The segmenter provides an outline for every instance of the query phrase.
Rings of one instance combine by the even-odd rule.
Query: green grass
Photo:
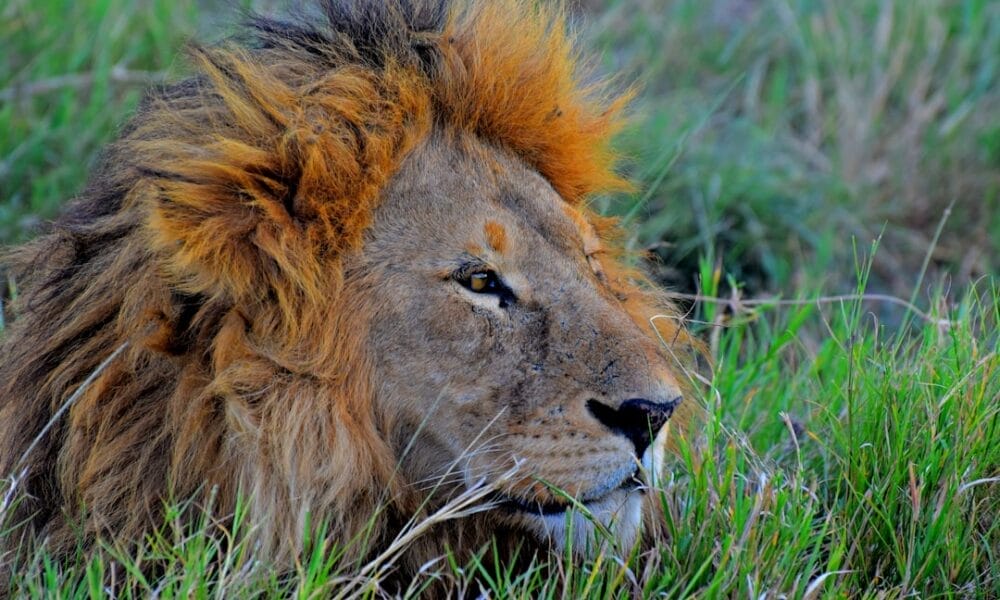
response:
[[[97,0],[78,2],[12,0],[0,6],[0,38],[3,48],[0,59],[0,174],[0,240],[7,242],[22,240],[43,220],[54,217],[60,205],[80,189],[101,148],[111,137],[137,103],[146,87],[164,79],[178,56],[180,45],[194,32],[198,17],[191,0]]]
[[[632,172],[647,185],[641,208],[630,200],[610,206],[616,212],[640,215],[638,246],[657,248],[663,280],[690,289],[700,256],[713,251],[740,283],[756,292],[814,284],[835,287],[850,286],[851,239],[871,240],[884,231],[884,243],[874,266],[872,288],[908,294],[938,220],[953,201],[955,209],[932,258],[932,271],[964,284],[1000,268],[1000,7],[989,0],[826,1],[820,0],[678,0],[667,2],[612,0],[590,26],[595,45],[604,50],[602,68],[645,86],[636,108],[640,123],[625,139],[626,154],[638,157]]]
[[[706,416],[696,435],[685,441],[659,496],[670,535],[654,552],[623,565],[605,556],[599,564],[575,565],[558,559],[520,571],[484,560],[459,565],[446,557],[414,583],[414,593],[431,581],[471,595],[538,597],[811,597],[1000,597],[1000,288],[1000,4],[986,0],[935,0],[822,2],[818,0],[612,0],[584,13],[582,38],[602,53],[599,68],[645,85],[635,107],[636,125],[621,138],[631,174],[645,186],[636,197],[603,200],[606,211],[626,216],[636,233],[633,247],[654,249],[659,280],[726,303],[700,302],[693,307],[693,326],[709,345],[715,365],[700,386]],[[179,47],[196,32],[216,38],[226,10],[211,1],[13,0],[0,7],[0,242],[22,240],[80,188],[99,148],[114,136],[148,82],[184,74]],[[15,585],[24,597],[103,597],[110,586],[124,597],[323,597],[355,584],[354,592],[377,597],[378,577],[357,581],[360,565],[340,564],[334,544],[319,535],[293,573],[278,573],[256,560],[241,533],[253,525],[237,516],[225,530],[208,517],[191,531],[170,523],[137,554],[106,548],[98,555],[61,564],[42,552],[20,559]],[[816,297],[867,290],[912,298],[932,319],[884,301],[811,302]],[[777,294],[803,304],[742,304],[731,297]],[[882,238],[877,252],[858,255],[875,238]],[[152,563],[162,572],[154,579],[144,567]]]
[[[872,320],[860,301],[818,308],[809,303],[793,308],[762,308],[716,321],[725,325],[715,348],[716,367],[710,386],[705,387],[706,417],[696,441],[686,440],[658,495],[670,535],[655,550],[624,565],[604,556],[598,564],[574,565],[555,558],[518,572],[488,561],[434,565],[413,584],[415,591],[435,579],[454,590],[487,588],[492,596],[545,597],[657,597],[755,597],[782,593],[792,598],[902,596],[982,597],[1000,593],[1000,347],[998,341],[1000,287],[973,291],[935,322],[919,321],[907,334],[891,334]],[[239,533],[250,525],[238,516],[227,530],[206,520],[193,531],[170,526],[136,555],[108,549],[95,557],[63,566],[38,553],[18,571],[18,593],[30,597],[99,597],[112,580],[124,597],[274,596],[324,597],[353,582],[357,593],[373,593],[380,579],[352,580],[360,565],[340,564],[330,541],[316,543],[293,574],[279,574],[256,561]],[[164,575],[149,579],[140,568],[156,563]],[[818,325],[828,332],[819,342],[809,330]]]

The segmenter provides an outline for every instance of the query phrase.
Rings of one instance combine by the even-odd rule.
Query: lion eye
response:
[[[490,270],[483,272],[478,272],[470,274],[467,279],[461,282],[470,290],[477,293],[494,293],[500,290],[501,285],[496,274]]]
[[[477,294],[490,294],[499,297],[500,308],[505,308],[517,301],[516,297],[513,292],[503,281],[495,271],[479,267],[473,270],[466,267],[453,274],[452,278],[470,291]]]
[[[469,282],[469,288],[475,292],[482,292],[487,289],[489,277],[487,273],[476,273],[471,276]]]

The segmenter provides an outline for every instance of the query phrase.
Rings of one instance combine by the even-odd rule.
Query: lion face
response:
[[[599,240],[581,216],[564,202],[544,179],[514,158],[471,138],[438,136],[410,156],[386,192],[367,237],[364,254],[347,269],[368,273],[373,319],[370,330],[378,411],[394,423],[392,437],[411,487],[452,493],[515,469],[515,476],[500,488],[492,518],[563,547],[569,493],[628,548],[636,538],[641,515],[640,465],[651,460],[650,444],[680,399],[679,387],[654,338],[630,317],[602,270]],[[574,547],[582,550],[594,524],[577,518]]]

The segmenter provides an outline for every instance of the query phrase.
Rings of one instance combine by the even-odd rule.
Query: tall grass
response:
[[[0,5],[0,174],[0,240],[7,242],[24,239],[45,219],[52,218],[60,205],[80,189],[101,148],[111,137],[137,103],[144,89],[165,79],[182,43],[194,32],[197,19],[193,0],[96,0],[81,2],[10,0]]]
[[[701,385],[705,416],[695,432],[671,431],[681,447],[654,496],[663,513],[667,536],[640,557],[601,556],[583,565],[555,556],[516,566],[496,562],[487,549],[472,559],[444,555],[398,592],[416,597],[431,587],[465,597],[760,597],[821,598],[903,596],[1000,597],[1000,289],[995,278],[1000,236],[1000,4],[986,0],[610,0],[586,11],[581,31],[588,44],[602,50],[603,68],[643,82],[634,128],[621,140],[633,175],[647,187],[635,198],[605,200],[604,209],[631,218],[635,246],[654,249],[661,280],[705,297],[691,308],[694,326],[709,344],[715,367]],[[114,135],[146,85],[184,70],[176,58],[182,42],[223,11],[212,2],[99,0],[80,2],[11,0],[0,7],[0,240],[21,240],[79,189],[99,147]],[[98,553],[62,562],[42,550],[17,557],[11,591],[23,597],[325,597],[342,593],[378,598],[391,571],[342,561],[340,540],[328,540],[317,523],[298,565],[281,573],[255,556],[244,511],[216,516],[208,505],[195,525],[181,526],[189,505],[171,503],[163,529],[134,551],[104,545]],[[932,319],[898,306],[861,301],[812,303],[821,294],[888,290],[915,301]],[[779,293],[802,304],[751,304],[738,301],[748,293]],[[12,535],[14,525],[2,516],[12,498],[0,487],[0,535]],[[855,238],[862,247],[882,234],[881,248],[869,258],[856,258]]]
[[[604,49],[604,69],[641,82],[645,91],[636,107],[639,124],[625,140],[627,154],[639,157],[632,170],[647,186],[640,211],[638,245],[653,248],[662,261],[660,276],[676,287],[691,289],[699,257],[712,252],[741,285],[755,292],[815,284],[837,289],[851,285],[851,239],[871,240],[883,233],[884,243],[874,265],[872,289],[907,295],[943,211],[954,202],[954,211],[932,258],[932,280],[944,272],[962,285],[1000,268],[1000,11],[1000,4],[987,0],[680,0],[670,1],[612,0],[591,16],[594,43]],[[616,213],[636,212],[633,200],[609,205]]]
[[[723,326],[716,345],[716,369],[704,395],[705,419],[697,432],[672,431],[681,449],[652,495],[663,512],[667,536],[650,551],[624,560],[607,553],[582,566],[555,555],[516,570],[483,554],[465,561],[445,556],[408,584],[415,597],[432,584],[438,590],[485,592],[494,597],[757,597],[830,598],[887,595],[986,597],[1000,592],[1000,388],[1000,287],[973,290],[935,322],[919,321],[910,332],[889,333],[857,302],[823,308],[807,303],[795,308],[756,308],[753,314],[730,314],[714,321]],[[138,553],[107,547],[95,555],[61,564],[41,551],[23,559],[13,586],[26,597],[99,597],[111,586],[123,597],[223,597],[356,595],[379,596],[392,568],[343,563],[336,540],[325,540],[319,525],[300,563],[290,572],[278,572],[256,559],[242,536],[250,524],[242,514],[207,516],[192,529],[180,526],[184,505],[174,507],[162,533],[149,539]],[[829,334],[813,345],[810,328],[820,326]],[[158,577],[149,577],[143,566],[157,564]]]

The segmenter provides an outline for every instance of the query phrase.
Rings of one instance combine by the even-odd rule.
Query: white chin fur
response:
[[[568,543],[572,543],[573,554],[585,558],[595,556],[608,545],[607,536],[600,532],[594,521],[600,524],[611,533],[615,551],[628,553],[638,540],[642,523],[643,494],[637,490],[618,489],[601,498],[583,504],[589,516],[578,510],[571,509],[564,513],[534,516],[528,519],[528,526],[538,538],[548,541],[558,552],[564,552]],[[666,455],[666,447],[670,426],[669,421],[658,433],[655,439],[642,455],[641,462],[649,487],[656,488],[661,486]]]
[[[571,509],[564,513],[538,516],[531,519],[537,536],[548,541],[560,553],[565,551],[567,544],[571,542],[573,554],[583,558],[596,556],[608,543],[605,535],[598,531],[595,521],[611,532],[613,544],[612,549],[625,553],[629,551],[637,541],[641,525],[642,513],[642,494],[634,490],[630,491],[619,489],[599,499],[582,504],[590,514],[586,516],[581,510]]]
[[[664,470],[666,447],[670,429],[670,421],[666,425],[660,429],[656,437],[643,454],[641,461],[642,467],[645,471],[646,479],[650,486],[655,488],[660,486]]]

